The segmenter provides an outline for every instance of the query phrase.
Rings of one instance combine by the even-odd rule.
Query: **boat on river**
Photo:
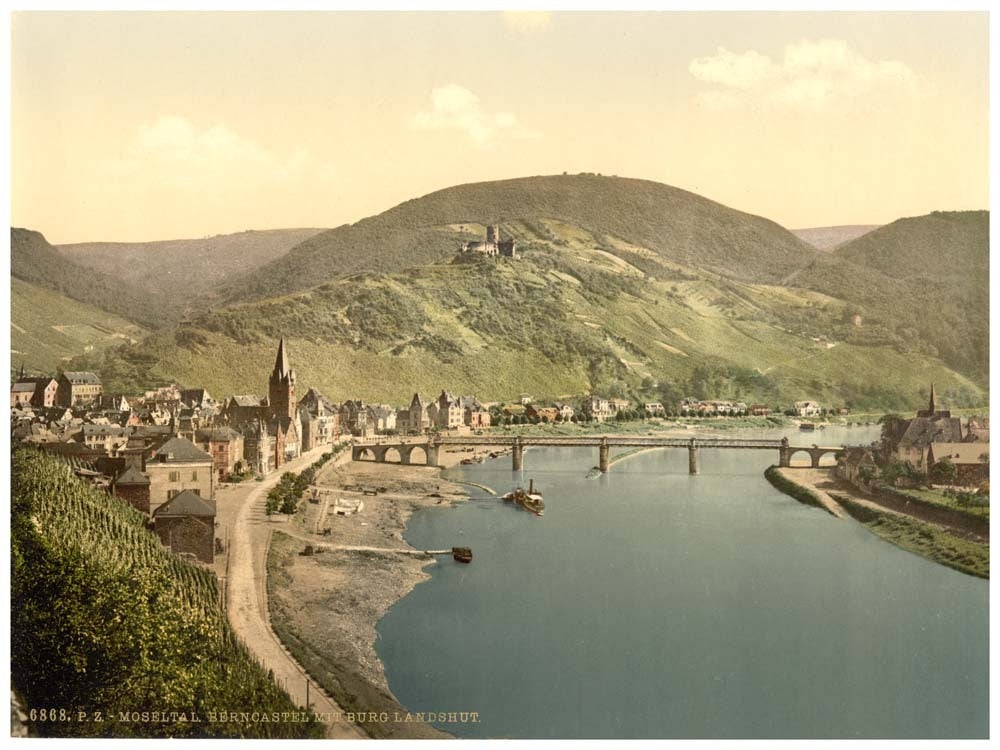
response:
[[[514,490],[505,494],[503,500],[509,502],[513,502],[538,516],[544,515],[544,504],[541,492],[535,490],[532,478],[529,483],[529,488],[526,492],[520,485]]]

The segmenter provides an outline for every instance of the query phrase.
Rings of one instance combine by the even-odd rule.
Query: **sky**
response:
[[[988,17],[986,13],[538,12],[232,13],[18,12],[11,19],[11,222],[43,232],[50,242],[135,241],[197,237],[254,229],[340,226],[450,185],[542,174],[592,172],[662,181],[792,228],[883,223],[933,210],[988,209]]]

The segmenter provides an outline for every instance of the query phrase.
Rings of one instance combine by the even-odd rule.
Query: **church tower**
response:
[[[930,390],[929,407],[929,411],[932,416],[934,414],[938,411],[937,406],[935,390],[934,384],[931,382]]]
[[[295,373],[291,366],[283,336],[280,341],[275,364],[269,380],[268,401],[272,414],[277,417],[295,417],[297,406],[295,392]]]

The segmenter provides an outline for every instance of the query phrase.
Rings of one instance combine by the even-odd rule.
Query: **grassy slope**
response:
[[[11,276],[24,281],[57,292],[70,298],[148,327],[157,327],[178,317],[176,307],[163,297],[138,288],[129,283],[75,263],[60,254],[40,233],[28,229],[11,228]]]
[[[366,273],[332,281],[306,292],[220,310],[180,327],[172,341],[159,335],[149,343],[156,377],[204,385],[216,394],[263,391],[277,337],[287,335],[301,384],[318,387],[336,400],[350,397],[405,402],[415,389],[429,395],[443,388],[505,400],[527,391],[539,398],[557,397],[609,386],[635,393],[648,379],[674,384],[683,396],[700,383],[706,395],[781,403],[808,396],[836,403],[903,408],[918,404],[920,388],[932,379],[949,404],[981,402],[984,395],[974,383],[932,359],[883,347],[813,339],[829,335],[844,318],[845,304],[821,293],[738,281],[664,261],[647,248],[621,243],[610,245],[582,229],[551,219],[504,225],[529,248],[524,259],[442,263],[394,274]]]
[[[124,341],[140,339],[146,333],[142,328],[122,318],[47,289],[11,278],[11,363],[17,369],[23,362],[26,372],[42,372],[53,373],[59,367],[64,367],[73,356],[118,345]]]
[[[56,246],[58,251],[76,263],[161,294],[175,293],[181,281],[187,294],[199,294],[207,292],[233,274],[250,271],[285,254],[289,249],[325,230],[319,229],[279,229],[260,231],[250,231],[195,239],[134,243],[82,243]]]
[[[899,348],[934,355],[983,384],[987,382],[989,351],[989,213],[984,211],[938,212],[923,216],[898,220],[844,245],[829,255],[818,255],[806,268],[785,278],[786,283],[823,292],[848,302],[850,312],[860,314],[865,322],[859,327],[842,326],[845,340],[860,342],[876,340]]]

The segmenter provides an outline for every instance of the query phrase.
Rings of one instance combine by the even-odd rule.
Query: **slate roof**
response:
[[[150,483],[148,478],[134,466],[129,466],[116,478],[116,485],[147,485]]]
[[[71,384],[87,384],[100,385],[101,382],[99,378],[95,373],[86,371],[65,371],[63,374]]]
[[[262,397],[251,395],[236,395],[231,397],[231,404],[234,403],[238,406],[247,407],[261,406],[263,401]]]
[[[947,457],[955,465],[981,464],[980,455],[989,453],[989,445],[984,443],[966,443],[934,442],[931,448],[935,462]]]
[[[16,393],[34,393],[35,389],[35,384],[30,382],[17,382],[12,385],[11,392]]]
[[[226,442],[230,442],[241,438],[243,434],[229,427],[224,426],[208,429],[198,430],[196,436],[199,441]]]
[[[212,457],[185,438],[174,437],[163,444],[156,452],[155,457],[158,462],[167,463],[206,462],[212,461]]]
[[[184,490],[157,508],[152,515],[156,517],[192,516],[201,517],[214,517],[216,513],[216,505],[214,500],[204,498],[189,490]]]
[[[961,442],[962,438],[961,420],[956,417],[939,418],[917,417],[910,421],[900,440],[901,444],[914,445],[924,445],[934,442]]]

